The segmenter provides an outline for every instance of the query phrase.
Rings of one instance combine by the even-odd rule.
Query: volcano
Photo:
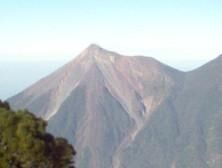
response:
[[[77,151],[76,163],[78,168],[198,168],[221,168],[222,164],[222,63],[222,55],[217,58],[195,70],[188,72],[182,72],[166,65],[150,57],[138,56],[124,56],[117,53],[106,50],[97,45],[92,44],[73,60],[56,71],[8,100],[14,109],[28,109],[36,115],[43,118],[48,121],[48,130],[55,135],[67,138],[75,147]]]

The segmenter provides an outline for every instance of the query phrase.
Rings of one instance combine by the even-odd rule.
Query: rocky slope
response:
[[[152,58],[139,56],[133,57],[122,56],[116,53],[103,49],[96,45],[91,45],[85,50],[74,60],[64,66],[52,74],[36,83],[19,94],[9,99],[13,108],[27,108],[37,115],[49,120],[49,131],[57,135],[66,137],[74,144],[78,151],[78,155],[76,159],[78,168],[181,168],[218,168],[222,166],[222,134],[220,130],[222,129],[222,90],[222,61],[221,56],[196,70],[187,73],[176,70],[163,64]]]

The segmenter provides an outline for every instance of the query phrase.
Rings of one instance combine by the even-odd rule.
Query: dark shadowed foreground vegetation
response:
[[[5,102],[0,101],[0,167],[3,168],[70,168],[74,168],[73,164],[73,157],[76,153],[73,147],[68,143],[66,139],[60,138],[56,138],[52,135],[46,132],[46,128],[47,124],[46,121],[36,117],[32,114],[26,110],[15,111],[11,110],[9,104]]]

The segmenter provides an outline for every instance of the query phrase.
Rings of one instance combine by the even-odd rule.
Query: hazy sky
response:
[[[216,57],[222,53],[222,0],[135,0],[113,0],[107,1],[103,0],[0,0],[0,74],[7,74],[4,80],[0,81],[1,88],[5,91],[5,86],[14,81],[8,79],[9,71],[12,79],[21,76],[20,81],[21,85],[14,90],[18,91],[22,89],[53,70],[55,68],[74,57],[91,43],[96,43],[105,48],[128,55],[145,55],[154,57],[167,64],[183,70],[190,70]],[[4,94],[4,98],[12,94],[12,89]],[[26,61],[31,61],[33,66],[28,65]],[[41,74],[39,68],[42,63]],[[54,64],[49,67],[48,64]],[[28,74],[32,76],[28,78]]]
[[[54,59],[70,59],[91,43],[96,43],[106,48],[130,55],[136,54],[149,55],[170,63],[175,65],[181,60],[193,61],[201,60],[205,61],[215,57],[222,52],[221,43],[222,45],[222,0],[216,0],[138,0],[134,1],[126,0],[114,0],[110,1],[94,0],[64,0],[60,1],[52,0],[0,0],[0,54],[1,60],[5,59],[10,60],[45,59],[49,60]]]

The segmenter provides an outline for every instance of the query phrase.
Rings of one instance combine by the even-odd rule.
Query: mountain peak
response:
[[[90,44],[87,48],[89,50],[95,50],[102,49],[100,46],[94,43]]]
[[[98,53],[102,51],[105,51],[105,49],[104,49],[98,45],[96,44],[90,44],[84,51],[84,53],[87,53],[87,55],[91,55],[91,56],[96,54],[94,53]]]
[[[79,58],[82,60],[86,60],[95,62],[99,63],[104,62],[102,63],[112,61],[113,63],[114,59],[114,56],[116,56],[116,53],[114,53],[103,48],[96,44],[92,44],[90,45],[80,54]]]
[[[98,55],[102,55],[100,53],[103,51],[105,51],[103,48],[96,44],[92,44],[90,45],[81,53],[81,57],[94,57]]]

